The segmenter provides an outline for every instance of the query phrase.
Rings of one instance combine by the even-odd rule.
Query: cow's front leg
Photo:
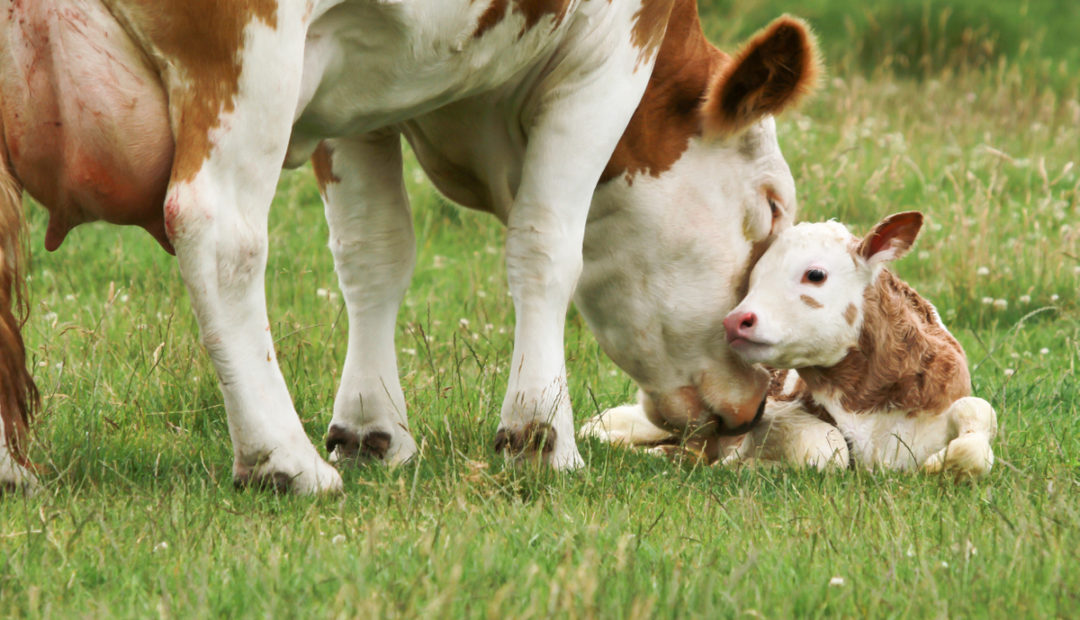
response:
[[[521,182],[507,221],[506,264],[516,315],[514,350],[494,448],[506,454],[538,459],[560,470],[583,465],[575,441],[563,346],[566,312],[582,268],[582,244],[587,216],[598,179],[640,97],[648,72],[635,73],[638,52],[631,46],[616,46],[605,52],[605,63],[551,88],[534,107],[542,111],[531,123]],[[572,67],[559,67],[572,74]]]
[[[409,431],[404,399],[398,376],[394,336],[397,311],[410,281],[415,261],[415,241],[407,196],[402,179],[401,145],[398,131],[389,131],[348,140],[326,140],[315,153],[314,160],[330,231],[330,246],[349,315],[349,340],[342,376],[326,441],[327,450],[336,458],[355,456],[378,458],[392,464],[403,462],[416,453],[416,444]]]
[[[302,16],[298,7],[282,4],[274,26],[254,17],[246,26],[243,47],[234,54],[241,64],[233,92],[230,84],[215,84],[203,90],[204,82],[187,78],[201,67],[179,67],[175,76],[167,75],[171,92],[170,107],[176,144],[173,173],[165,203],[165,221],[200,329],[202,339],[216,370],[225,405],[234,452],[233,478],[238,486],[250,485],[303,493],[341,490],[341,476],[320,457],[301,425],[277,361],[267,313],[264,282],[268,243],[267,217],[289,137],[298,90],[303,50]],[[208,107],[216,112],[217,118],[206,117]]]

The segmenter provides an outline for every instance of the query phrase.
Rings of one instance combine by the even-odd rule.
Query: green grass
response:
[[[46,407],[36,424],[35,458],[49,467],[41,494],[0,500],[0,617],[136,616],[548,617],[883,616],[1032,617],[1075,616],[1080,607],[1080,420],[1080,174],[1074,166],[1080,135],[1077,79],[1044,80],[1047,57],[1030,54],[969,67],[953,61],[916,75],[895,68],[864,70],[855,56],[835,67],[817,99],[779,121],[781,142],[799,186],[802,219],[836,217],[863,231],[884,213],[917,207],[929,215],[929,226],[914,252],[897,266],[901,274],[934,302],[969,354],[976,392],[999,410],[998,464],[987,479],[960,486],[939,478],[854,471],[828,475],[779,469],[690,469],[587,441],[581,445],[588,469],[572,474],[507,469],[490,448],[506,378],[513,322],[502,263],[503,230],[488,217],[460,210],[437,197],[410,162],[407,177],[418,233],[418,267],[397,331],[402,380],[421,453],[415,463],[392,471],[376,465],[344,468],[346,495],[316,500],[232,490],[230,445],[223,407],[173,260],[141,231],[96,225],[80,227],[56,254],[42,251],[43,211],[31,212],[33,316],[25,331]],[[285,173],[272,214],[268,292],[279,357],[310,437],[319,443],[328,421],[347,339],[320,203],[308,172]],[[566,335],[570,379],[577,420],[632,398],[634,386],[601,352],[573,310]],[[718,2],[706,25],[717,37],[740,32]],[[818,25],[829,55],[843,34]],[[744,2],[731,13],[762,11],[763,3]],[[1036,35],[1048,50],[1055,22]]]

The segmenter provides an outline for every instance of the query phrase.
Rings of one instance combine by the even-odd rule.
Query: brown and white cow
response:
[[[579,466],[562,346],[565,311],[572,297],[607,353],[639,383],[654,415],[675,426],[738,429],[753,419],[766,390],[767,376],[737,359],[724,342],[723,317],[737,300],[751,261],[794,216],[796,193],[770,117],[807,92],[816,74],[816,49],[804,23],[784,16],[765,29],[732,59],[705,41],[692,0],[0,0],[0,245],[1,250],[0,407],[8,447],[6,480],[26,479],[22,446],[35,395],[19,336],[21,191],[26,191],[50,211],[45,248],[56,249],[74,225],[94,219],[142,226],[176,256],[206,347],[220,379],[234,449],[236,482],[270,484],[304,493],[339,489],[342,480],[305,436],[276,360],[264,296],[267,214],[280,169],[312,160],[330,224],[330,244],[350,318],[349,344],[326,446],[335,455],[367,454],[398,463],[415,453],[398,376],[393,337],[396,312],[412,272],[415,250],[408,200],[402,184],[401,136],[407,138],[434,184],[455,202],[492,213],[507,225],[506,263],[516,316],[513,360],[495,446],[505,451],[530,454],[559,469]]]
[[[784,231],[752,270],[748,294],[725,320],[729,342],[744,360],[798,372],[777,373],[763,423],[750,434],[734,460],[749,457],[817,466],[856,464],[863,467],[954,473],[961,476],[978,476],[989,472],[994,460],[991,442],[997,431],[996,413],[986,400],[972,396],[967,360],[960,344],[943,325],[934,307],[885,267],[909,251],[924,221],[917,211],[887,216],[860,240],[837,222],[803,223]]]

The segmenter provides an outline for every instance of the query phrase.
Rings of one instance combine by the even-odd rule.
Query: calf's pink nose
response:
[[[730,342],[738,338],[749,338],[752,334],[757,323],[756,315],[752,312],[733,312],[724,319],[723,324],[725,328],[727,340]]]

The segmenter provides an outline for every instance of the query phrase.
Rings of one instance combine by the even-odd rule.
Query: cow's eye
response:
[[[817,268],[810,268],[804,274],[802,280],[803,283],[808,283],[820,285],[825,282],[827,278],[827,274],[823,269]]]
[[[775,219],[780,216],[780,210],[776,200],[769,196],[768,201],[771,211],[772,218]]]

